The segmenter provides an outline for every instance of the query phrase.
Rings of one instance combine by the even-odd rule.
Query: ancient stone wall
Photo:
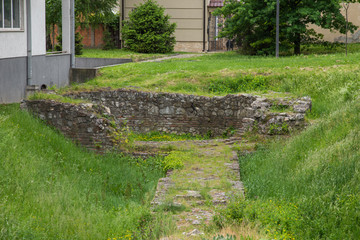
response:
[[[102,115],[106,115],[106,109],[100,107],[92,104],[78,104],[78,105],[66,103],[61,103],[50,100],[36,100],[32,101],[27,101],[21,106],[28,110],[50,125],[61,131],[65,136],[70,138],[74,141],[88,148],[101,152],[114,146],[114,137],[117,131],[113,128],[111,122],[107,119],[100,116]]]
[[[151,131],[157,131],[180,134],[187,133],[204,135],[210,133],[214,136],[223,135],[226,131],[235,130],[240,133],[249,130],[255,130],[263,134],[274,134],[285,133],[292,130],[302,128],[305,123],[304,118],[306,111],[310,110],[312,101],[308,98],[304,98],[295,100],[287,99],[281,99],[271,100],[247,94],[229,95],[221,97],[209,97],[169,93],[160,93],[144,92],[126,89],[119,89],[117,90],[105,90],[75,93],[67,95],[73,98],[87,99],[96,104],[106,106],[118,122],[126,123],[133,131],[145,133]],[[284,112],[277,110],[282,108]]]
[[[220,97],[209,97],[168,93],[160,93],[144,92],[126,89],[104,90],[89,92],[84,92],[68,94],[69,97],[86,99],[93,103],[79,104],[73,104],[56,102],[52,100],[28,100],[23,103],[23,107],[59,130],[66,136],[88,148],[100,151],[111,148],[121,144],[119,137],[125,123],[133,132],[146,133],[150,131],[156,131],[179,134],[186,133],[204,135],[220,136],[231,130],[241,134],[246,131],[252,131],[264,134],[286,134],[293,130],[304,128],[305,122],[305,113],[311,109],[311,99],[305,98],[294,100],[289,98],[272,100],[247,94],[231,95]]]

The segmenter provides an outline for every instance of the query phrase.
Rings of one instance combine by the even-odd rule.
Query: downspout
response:
[[[26,20],[27,44],[27,78],[26,85],[29,86],[31,85],[32,73],[32,38],[31,19],[31,0],[26,0]]]
[[[206,50],[206,0],[204,0],[203,3],[203,52],[207,51]]]
[[[208,25],[207,30],[208,42],[208,46],[207,51],[210,52],[210,32],[211,18],[211,13],[208,18]]]
[[[75,68],[75,33],[75,0],[71,0],[70,3],[70,12],[71,36],[71,42],[70,40],[71,48],[70,46],[71,52],[71,68]]]

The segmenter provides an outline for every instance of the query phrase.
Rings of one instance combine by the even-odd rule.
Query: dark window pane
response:
[[[13,0],[13,28],[20,28],[20,11],[19,0]]]
[[[3,13],[2,4],[3,0],[0,0],[0,28],[3,28]]]
[[[11,0],[4,0],[4,27],[7,28],[11,28]]]

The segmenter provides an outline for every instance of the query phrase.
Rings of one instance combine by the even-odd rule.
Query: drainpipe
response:
[[[31,0],[26,0],[26,21],[27,43],[27,78],[26,85],[29,86],[31,85],[32,73],[32,38],[31,19]]]
[[[204,0],[203,3],[203,52],[207,51],[206,50],[205,47],[206,49],[206,0]]]
[[[71,68],[75,68],[75,0],[71,0],[70,3],[70,9],[71,33]]]

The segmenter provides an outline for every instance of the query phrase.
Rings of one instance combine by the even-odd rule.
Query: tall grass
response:
[[[78,147],[53,130],[30,116],[25,112],[19,110],[18,105],[0,106],[0,235],[0,239],[121,239],[130,239],[139,229],[139,220],[143,218],[149,214],[149,201],[152,197],[158,178],[162,176],[163,172],[158,160],[152,159],[145,161],[136,160],[116,154],[96,155]]]
[[[328,116],[328,117],[301,134],[285,142],[274,143],[268,148],[260,150],[253,155],[240,159],[241,175],[246,187],[248,200],[244,202],[239,202],[230,207],[229,211],[235,219],[245,219],[245,221],[259,221],[263,223],[263,227],[269,227],[272,236],[285,239],[293,237],[300,239],[357,239],[360,235],[360,197],[359,193],[360,165],[360,105],[358,101],[348,103]],[[285,231],[289,235],[284,235]]]
[[[225,212],[225,216],[240,222],[260,223],[272,238],[287,239],[360,239],[360,203],[359,186],[360,172],[360,84],[359,69],[352,71],[345,71],[310,73],[300,76],[279,75],[276,86],[278,90],[290,92],[301,95],[310,95],[314,101],[313,106],[312,118],[316,119],[315,123],[303,132],[287,140],[275,142],[269,146],[259,147],[257,152],[252,155],[240,158],[241,177],[245,184],[247,200],[235,201]]]

